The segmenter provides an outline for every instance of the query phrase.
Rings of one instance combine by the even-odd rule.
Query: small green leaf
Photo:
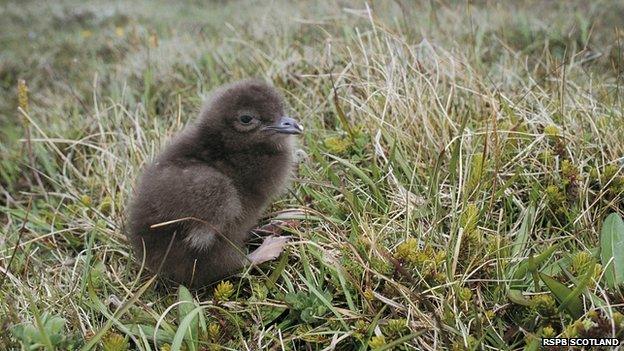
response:
[[[600,237],[601,255],[601,260],[602,264],[605,268],[605,276],[606,283],[609,288],[616,288],[624,283],[624,222],[618,214],[612,212],[606,219],[603,224]]]
[[[575,296],[572,290],[553,278],[540,272],[539,276],[546,285],[550,290],[559,302],[568,312],[572,317],[577,318],[583,315],[583,305],[582,301],[579,296]],[[562,304],[565,302],[565,305]]]
[[[532,302],[528,299],[527,299],[523,296],[521,291],[512,289],[508,291],[507,296],[510,301],[516,304],[524,306],[531,306]]]
[[[521,227],[516,235],[516,239],[512,247],[512,257],[518,257],[526,247],[533,225],[533,220],[535,216],[535,206],[531,204],[527,209],[525,213]]]
[[[193,298],[188,289],[184,286],[180,285],[178,293],[178,303],[179,301],[178,310],[178,320],[180,321],[195,307],[193,302]]]
[[[61,317],[57,316],[51,316],[50,318],[45,321],[45,328],[52,334],[58,334],[62,332],[65,325],[65,321],[66,320]]]
[[[130,332],[131,333],[136,336],[140,336],[143,334],[148,335],[151,339],[152,335],[158,343],[171,343],[175,335],[174,333],[166,330],[156,330],[154,326],[142,324],[131,324],[127,326]]]
[[[289,255],[288,251],[285,251],[285,252],[281,257],[277,264],[277,265],[271,274],[268,278],[266,282],[266,287],[270,289],[274,287],[277,281],[285,269],[288,262]]]

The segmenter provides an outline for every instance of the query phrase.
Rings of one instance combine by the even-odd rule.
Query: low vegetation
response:
[[[46,350],[409,350],[540,349],[540,337],[624,337],[624,26],[621,1],[449,4],[445,2],[378,1],[373,3],[336,1],[314,3],[301,1],[181,3],[165,2],[4,2],[0,7],[0,191],[0,349]],[[197,291],[165,285],[140,268],[123,235],[125,208],[140,170],[175,133],[196,116],[204,96],[216,85],[253,76],[273,81],[307,129],[300,143],[298,172],[291,191],[272,206],[261,225],[280,219],[294,238],[279,260]]]

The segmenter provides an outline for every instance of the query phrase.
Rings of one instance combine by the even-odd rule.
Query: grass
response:
[[[615,245],[624,235],[624,202],[623,27],[620,2],[453,4],[442,2],[303,2],[123,3],[58,1],[44,4],[8,2],[0,5],[0,88],[0,188],[3,194],[0,203],[0,349],[287,350],[538,349],[541,336],[624,337],[622,255]],[[279,260],[197,292],[162,284],[143,271],[128,247],[123,232],[125,209],[141,167],[196,114],[204,97],[214,86],[252,76],[266,78],[280,89],[307,130],[301,141],[301,161],[291,193],[275,202],[262,223],[275,218],[293,221],[289,232],[296,237]]]

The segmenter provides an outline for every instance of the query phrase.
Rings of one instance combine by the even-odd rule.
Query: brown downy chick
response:
[[[244,245],[250,233],[272,198],[284,190],[293,168],[293,134],[300,134],[302,129],[296,121],[285,115],[283,99],[274,88],[259,80],[247,80],[218,88],[205,105],[197,121],[181,132],[156,160],[145,169],[130,209],[128,230],[127,234],[140,260],[144,258],[147,267],[161,275],[191,286],[201,286],[240,271],[247,264],[258,264],[277,257],[286,242],[285,238],[270,237],[254,252],[245,257]]]

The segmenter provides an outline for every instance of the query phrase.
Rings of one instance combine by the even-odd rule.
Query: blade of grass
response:
[[[532,230],[533,225],[533,221],[535,214],[535,205],[530,205],[525,212],[524,218],[515,240],[512,247],[512,257],[518,257],[526,247],[528,243],[528,239]]]
[[[107,318],[107,322],[94,335],[81,349],[81,351],[85,351],[93,349],[95,346],[111,327],[115,323],[119,323],[118,319],[130,309],[139,299],[152,284],[156,280],[157,276],[154,276],[144,284],[121,308],[117,310],[111,318]],[[93,289],[89,288],[89,294],[93,300],[97,298]]]
[[[562,301],[558,309],[559,312],[561,312],[565,309],[567,309],[570,304],[575,303],[582,303],[582,301],[579,297],[584,291],[591,280],[595,271],[595,263],[592,263],[589,267],[585,268],[588,269],[583,278],[576,286],[568,296],[565,300]],[[582,304],[578,306],[571,306],[574,308],[578,308],[582,310],[583,307]]]
[[[563,243],[569,241],[565,239],[565,241],[555,245],[549,247],[544,251],[538,255],[533,258],[533,262],[535,266],[539,266],[548,260],[552,255]],[[518,264],[517,268],[513,275],[512,279],[516,280],[523,279],[529,271],[529,259],[527,258]]]
[[[374,181],[369,177],[359,168],[348,161],[339,157],[326,153],[325,155],[337,161],[348,168],[350,170],[359,178],[367,184],[372,192],[374,196],[374,201],[380,201],[382,198],[381,193],[378,188]]]
[[[185,286],[181,285],[180,284],[178,294],[178,321],[181,321],[192,312],[196,305],[195,301],[189,291]],[[199,319],[196,317],[192,319],[188,327],[188,330],[185,335],[186,344],[189,350],[193,351],[197,349],[197,340],[199,324]]]
[[[199,312],[203,311],[206,307],[202,306],[198,306],[190,311],[184,318],[180,323],[177,330],[171,345],[171,351],[180,351],[182,348],[182,343],[186,338],[192,325],[196,322]],[[186,343],[187,346],[190,343]]]
[[[331,304],[315,286],[298,272],[296,272],[308,288],[310,292],[314,294],[337,318],[345,330],[349,330],[348,326],[344,320],[344,316]]]

